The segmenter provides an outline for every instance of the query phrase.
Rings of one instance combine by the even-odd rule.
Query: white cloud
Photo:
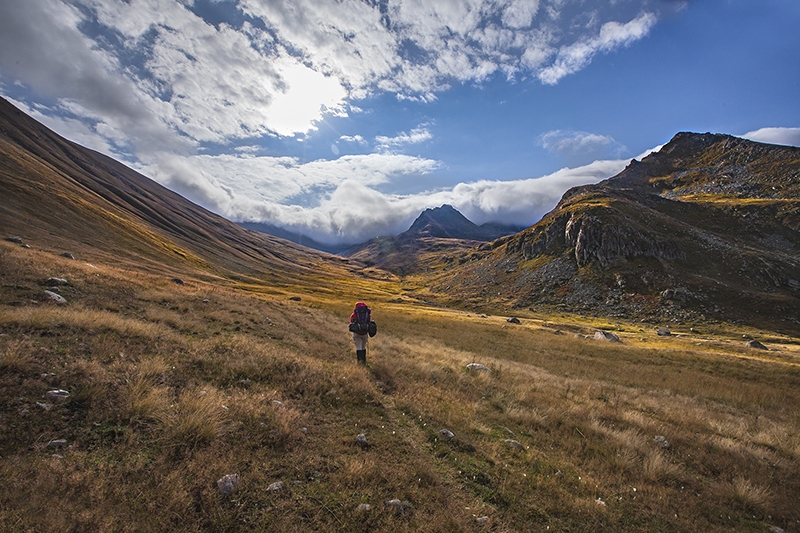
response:
[[[742,137],[751,140],[759,142],[800,147],[800,128],[778,127],[768,127],[745,133]]]
[[[360,135],[348,136],[350,135],[342,135],[339,140],[346,142],[360,144],[365,145],[369,143]]]
[[[378,150],[387,150],[404,145],[417,144],[427,141],[433,138],[429,130],[424,125],[420,125],[409,132],[402,132],[394,137],[380,136],[376,136],[375,141],[376,141]]]

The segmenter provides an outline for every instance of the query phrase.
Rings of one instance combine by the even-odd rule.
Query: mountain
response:
[[[406,275],[430,269],[443,254],[468,250],[481,243],[517,232],[522,228],[491,223],[479,226],[470,221],[452,206],[446,204],[440,207],[427,209],[418,216],[409,229],[395,237],[379,237],[346,250],[343,255],[400,275]]]
[[[274,283],[290,283],[329,268],[342,269],[343,260],[268,235],[247,230],[198,206],[111,158],[68,141],[26,115],[4,99],[0,99],[0,224],[5,236],[19,236],[43,249],[72,252],[81,259],[97,261],[103,260],[161,271],[168,275],[171,267],[191,267],[197,276],[269,277]]]
[[[687,321],[707,319],[730,319],[798,331],[800,302],[800,148],[755,143],[726,135],[679,133],[661,150],[631,164],[618,175],[597,184],[573,188],[565,193],[556,208],[537,224],[519,233],[452,256],[448,268],[441,269],[431,287],[453,302],[473,306],[488,299],[515,307],[544,306],[573,311],[657,321]]]

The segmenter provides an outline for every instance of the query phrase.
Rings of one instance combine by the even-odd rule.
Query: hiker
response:
[[[377,329],[375,322],[371,320],[371,311],[365,302],[357,302],[350,318],[350,324],[349,329],[353,334],[353,338],[356,348],[357,362],[366,365],[366,357],[368,337],[375,336]]]

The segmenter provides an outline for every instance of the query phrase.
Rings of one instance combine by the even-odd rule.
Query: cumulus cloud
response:
[[[800,128],[778,127],[768,127],[745,133],[742,137],[751,140],[759,142],[800,147]]]

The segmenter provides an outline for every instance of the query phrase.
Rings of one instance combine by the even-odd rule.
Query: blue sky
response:
[[[720,132],[781,144],[800,145],[800,3],[795,0],[436,0],[125,0],[0,1],[0,95],[68,138],[116,158],[201,205],[234,221],[267,222],[330,243],[352,243],[405,230],[422,210],[449,202],[477,223],[492,221],[530,225],[551,209],[568,187],[597,181],[618,173],[632,159],[659,147],[679,131]]]

